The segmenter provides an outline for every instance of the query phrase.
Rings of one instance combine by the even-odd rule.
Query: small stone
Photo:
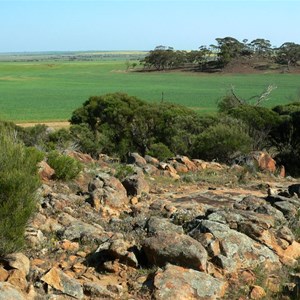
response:
[[[6,281],[9,276],[9,272],[5,269],[2,267],[0,267],[0,282]]]
[[[83,251],[79,251],[75,254],[78,256],[84,258],[87,256],[87,253]]]
[[[250,295],[250,299],[257,300],[262,299],[266,296],[266,292],[265,291],[262,287],[255,285],[254,285],[251,290]]]
[[[131,198],[130,202],[132,205],[136,205],[138,202],[138,198],[135,196]]]
[[[60,247],[64,250],[74,252],[72,251],[77,251],[79,248],[79,243],[77,242],[72,242],[68,240],[64,240],[60,243]]]

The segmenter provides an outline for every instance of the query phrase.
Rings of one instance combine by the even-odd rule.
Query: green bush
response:
[[[29,219],[35,210],[36,204],[35,192],[39,186],[39,178],[37,174],[37,163],[41,158],[33,149],[28,149],[15,138],[15,132],[7,129],[3,126],[0,126],[0,256],[19,250],[24,245],[24,234],[26,225]]]
[[[73,158],[66,155],[61,154],[57,151],[51,151],[48,155],[47,161],[50,166],[55,170],[55,177],[58,179],[63,180],[67,180],[74,179],[79,173],[82,169],[82,165],[80,162]]]
[[[226,120],[211,126],[208,129],[198,136],[194,145],[194,156],[202,159],[211,160],[215,159],[221,162],[229,162],[238,154],[247,153],[251,150],[252,140],[246,132],[244,127],[242,123],[234,120]]]
[[[162,143],[151,144],[149,151],[148,150],[147,154],[156,158],[161,161],[163,161],[174,156],[174,155],[166,145]]]

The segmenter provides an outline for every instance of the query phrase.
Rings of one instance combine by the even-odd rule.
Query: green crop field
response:
[[[277,89],[272,92],[271,98],[265,105],[272,106],[288,102],[299,93],[300,83],[300,75],[294,74],[208,74],[185,72],[126,72],[126,59],[109,59],[71,61],[54,59],[34,61],[31,56],[31,61],[0,61],[0,119],[18,122],[45,121],[62,121],[70,118],[72,111],[77,108],[92,95],[100,95],[113,92],[124,92],[147,101],[160,102],[163,94],[163,100],[188,106],[202,113],[215,113],[217,101],[234,85],[237,95],[247,98],[259,93],[270,84],[276,85]]]

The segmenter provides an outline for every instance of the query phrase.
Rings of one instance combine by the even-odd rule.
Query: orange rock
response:
[[[0,268],[0,282],[6,281],[9,275],[8,271],[5,269],[1,267]]]
[[[60,247],[64,250],[74,252],[72,251],[77,251],[79,248],[79,244],[76,242],[72,242],[68,240],[64,240],[60,243]]]
[[[17,287],[22,290],[25,291],[27,288],[28,284],[26,279],[26,275],[23,271],[16,269],[14,269],[9,272],[10,274],[8,280],[6,281],[10,283],[14,286]]]
[[[264,298],[266,296],[266,292],[265,291],[262,287],[255,285],[252,288],[252,289],[250,293],[250,299],[258,300]]]
[[[279,176],[284,178],[286,175],[285,168],[283,165],[280,167],[280,171]]]
[[[276,170],[276,163],[275,161],[268,153],[260,151],[258,151],[252,153],[253,158],[257,161],[259,169],[263,171],[268,171],[274,173]]]
[[[38,164],[39,170],[39,175],[42,181],[47,181],[51,180],[53,176],[55,173],[54,169],[49,166],[45,161],[43,161]]]

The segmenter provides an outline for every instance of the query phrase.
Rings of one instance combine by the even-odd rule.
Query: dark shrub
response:
[[[19,250],[24,245],[24,233],[27,222],[33,213],[36,205],[35,193],[39,185],[39,179],[37,173],[37,162],[42,158],[39,152],[32,149],[28,149],[15,138],[15,133],[1,126],[0,127],[0,202],[0,256]]]

